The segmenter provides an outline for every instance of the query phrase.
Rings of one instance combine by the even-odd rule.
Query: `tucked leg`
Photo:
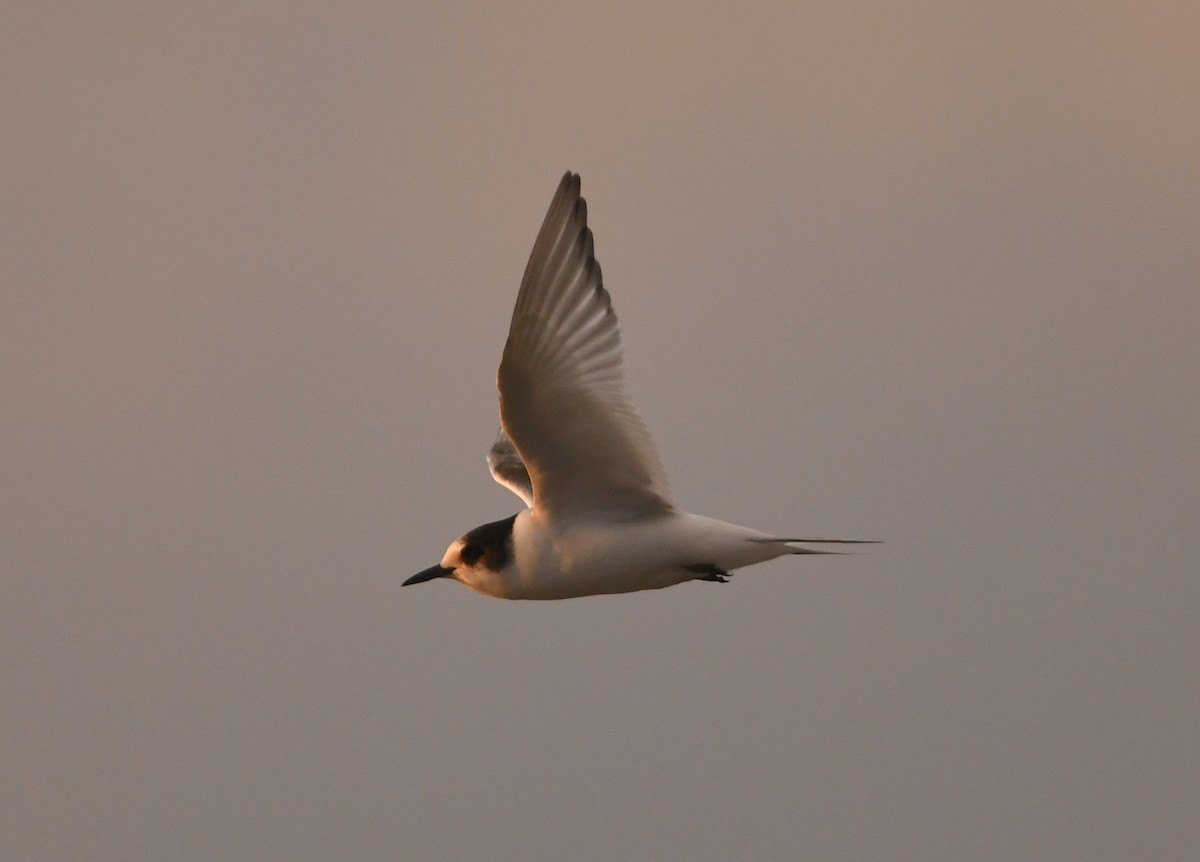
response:
[[[728,582],[731,573],[711,563],[699,564],[688,565],[683,567],[688,571],[698,575],[697,580],[724,583]]]

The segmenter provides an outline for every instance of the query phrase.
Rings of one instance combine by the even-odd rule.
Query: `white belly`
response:
[[[727,571],[787,554],[789,549],[779,543],[752,541],[770,538],[761,532],[684,512],[628,522],[575,524],[558,527],[541,522],[532,512],[523,512],[514,524],[514,565],[484,591],[506,598],[553,599],[663,588],[698,577],[685,567],[711,563]]]

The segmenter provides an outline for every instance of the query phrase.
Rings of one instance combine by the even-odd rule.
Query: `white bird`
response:
[[[440,563],[405,580],[404,585],[450,577],[481,593],[507,599],[556,599],[657,589],[692,580],[725,582],[732,570],[785,555],[835,553],[796,547],[791,542],[860,544],[855,540],[786,539],[677,509],[656,449],[624,386],[619,328],[595,257],[578,175],[567,172],[554,195],[524,272],[498,374],[501,432],[486,458],[494,479],[516,493],[529,507],[513,516],[475,528],[451,543]]]

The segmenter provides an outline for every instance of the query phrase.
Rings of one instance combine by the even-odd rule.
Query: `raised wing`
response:
[[[515,446],[502,427],[497,438],[487,455],[487,461],[491,474],[495,480],[515,493],[532,509],[534,502],[533,486],[526,466]]]
[[[604,513],[613,517],[631,517],[672,510],[667,479],[651,438],[625,390],[618,325],[593,252],[593,242],[578,176],[567,172],[558,187],[532,251],[519,292],[498,376],[501,422],[523,460],[531,480],[535,508],[556,517],[584,513]]]

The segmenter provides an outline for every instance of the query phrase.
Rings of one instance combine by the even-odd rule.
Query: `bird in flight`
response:
[[[520,287],[498,373],[501,431],[486,458],[493,477],[520,497],[528,507],[513,516],[472,529],[451,543],[440,563],[405,580],[404,586],[451,577],[480,593],[502,598],[547,600],[658,589],[688,581],[725,582],[733,570],[789,554],[836,554],[795,544],[861,544],[856,540],[783,538],[681,510],[674,505],[659,455],[625,388],[618,323],[594,251],[578,174],[566,173],[559,184],[534,245]]]

